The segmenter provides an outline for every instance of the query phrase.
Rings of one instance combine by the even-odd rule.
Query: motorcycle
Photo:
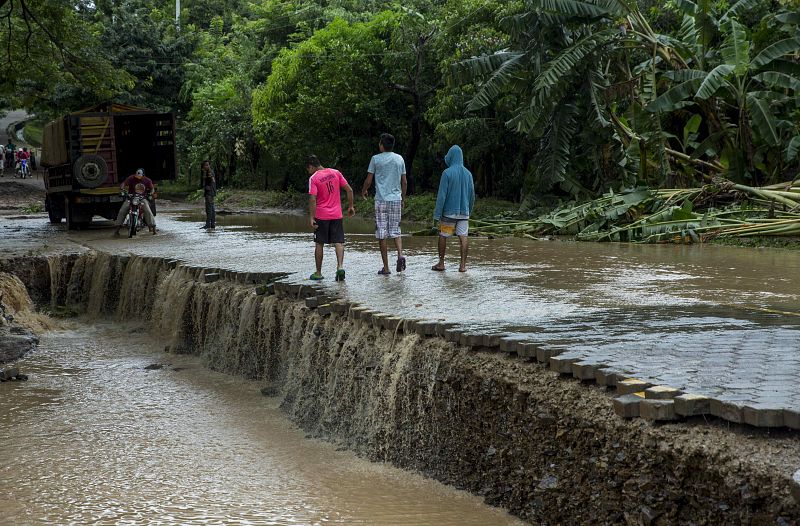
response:
[[[30,176],[28,165],[28,159],[22,159],[17,162],[17,165],[15,175],[16,178],[20,178],[24,179]]]
[[[135,193],[129,194],[123,191],[122,195],[129,202],[129,210],[128,215],[123,226],[127,226],[129,238],[135,236],[138,232],[146,227],[144,212],[144,201],[150,197],[142,193]]]

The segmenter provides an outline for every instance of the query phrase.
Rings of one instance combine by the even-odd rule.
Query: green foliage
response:
[[[399,121],[389,118],[386,108],[392,106],[392,97],[381,80],[383,73],[381,58],[387,51],[388,38],[396,20],[394,13],[386,12],[365,23],[349,23],[339,18],[295,47],[284,49],[273,63],[272,71],[265,85],[254,90],[252,111],[254,128],[257,136],[269,154],[280,161],[276,170],[284,182],[283,188],[302,189],[308,177],[304,170],[304,158],[311,153],[318,155],[325,166],[338,167],[354,185],[364,178],[369,157],[376,151],[377,138],[382,131],[399,128]],[[348,134],[341,134],[342,129],[348,130]]]

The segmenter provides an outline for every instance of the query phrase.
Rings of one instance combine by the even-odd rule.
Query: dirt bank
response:
[[[566,379],[531,362],[503,353],[475,352],[438,338],[384,329],[342,313],[321,313],[306,306],[297,296],[256,295],[252,283],[265,277],[246,274],[211,273],[155,258],[121,257],[92,253],[82,255],[31,261],[17,268],[43,269],[20,276],[36,298],[50,298],[94,316],[112,316],[125,320],[142,315],[173,351],[197,353],[214,369],[263,380],[269,394],[280,397],[282,410],[312,435],[337,442],[373,460],[392,462],[480,495],[536,524],[796,524],[800,519],[800,507],[793,496],[792,474],[800,467],[800,436],[787,431],[762,432],[752,428],[692,421],[664,426],[616,418],[604,389]]]

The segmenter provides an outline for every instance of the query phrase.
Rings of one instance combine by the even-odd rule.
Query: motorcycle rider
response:
[[[145,177],[145,173],[143,168],[138,168],[136,173],[127,177],[121,185],[121,191],[131,194],[137,193],[151,196],[154,191],[154,184],[149,178]],[[152,234],[156,235],[156,229],[155,220],[149,205],[148,198],[142,201],[145,222],[148,226]],[[118,214],[116,222],[116,229],[113,235],[118,236],[121,228],[129,211],[129,204],[127,200],[123,202]]]
[[[28,151],[27,147],[21,148],[18,156],[20,172],[23,178],[29,175],[30,171],[29,158],[30,160],[30,154]]]

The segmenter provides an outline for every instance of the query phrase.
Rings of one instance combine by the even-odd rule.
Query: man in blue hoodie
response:
[[[445,255],[447,238],[455,234],[459,237],[460,245],[460,272],[465,272],[468,249],[468,220],[475,203],[475,193],[472,173],[463,165],[463,153],[459,145],[453,145],[445,157],[447,167],[441,176],[434,214],[434,219],[439,222],[439,230],[438,249],[439,261],[431,270],[440,271],[445,271]]]

